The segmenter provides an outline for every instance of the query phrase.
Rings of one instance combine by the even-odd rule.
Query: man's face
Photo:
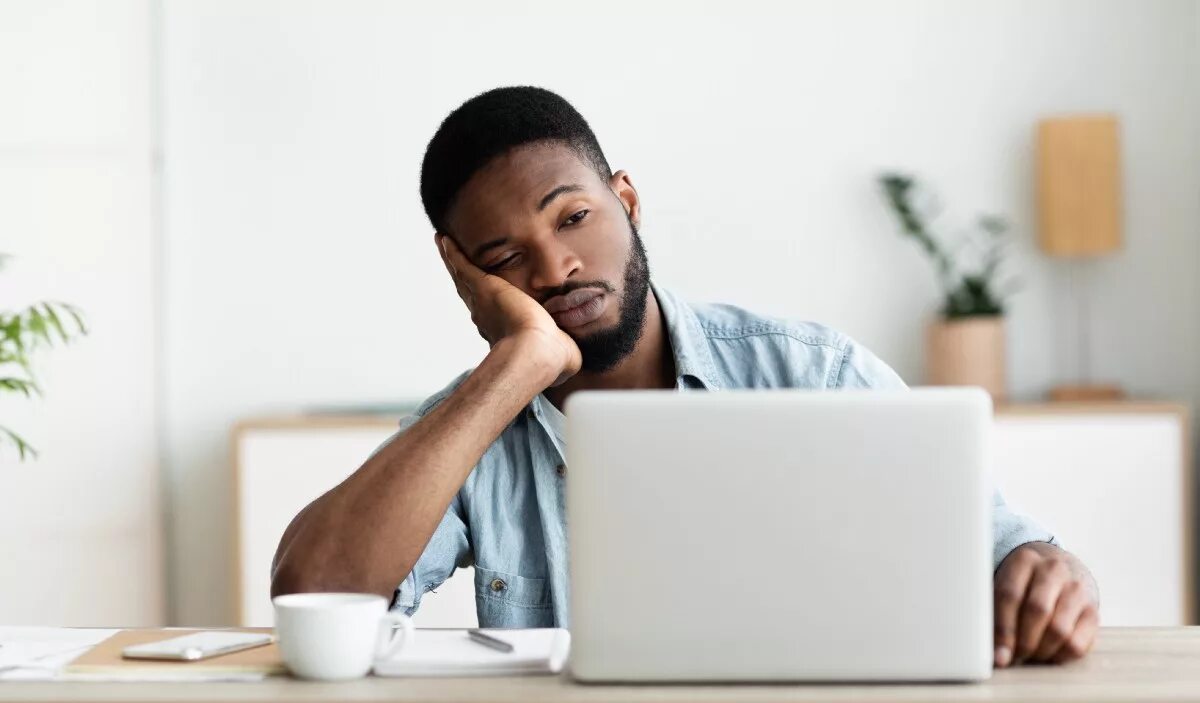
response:
[[[630,353],[640,337],[650,276],[637,230],[640,203],[627,174],[618,170],[607,183],[569,147],[556,144],[540,144],[516,149],[498,157],[475,174],[460,191],[446,219],[449,232],[466,256],[483,271],[501,277],[545,306],[557,323],[581,348],[584,370],[606,371]]]

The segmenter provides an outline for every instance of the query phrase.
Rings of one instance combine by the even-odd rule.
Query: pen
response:
[[[515,649],[512,644],[487,634],[477,629],[468,629],[467,634],[470,639],[480,644],[501,652],[510,653]]]

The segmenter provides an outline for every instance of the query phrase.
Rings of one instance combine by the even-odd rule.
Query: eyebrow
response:
[[[544,196],[539,203],[537,210],[541,212],[556,198],[560,195],[565,193],[576,192],[584,190],[583,186],[578,184],[564,184],[556,187]]]
[[[582,191],[584,187],[578,184],[563,184],[554,188],[541,199],[537,207],[538,212],[544,211],[554,199],[563,194]],[[493,249],[504,245],[509,242],[509,237],[501,237],[486,242],[475,249],[471,259],[477,260],[484,254]]]

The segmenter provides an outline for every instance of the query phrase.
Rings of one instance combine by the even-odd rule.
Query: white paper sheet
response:
[[[92,647],[119,631],[115,629],[97,628],[77,628],[0,626],[0,680],[48,680],[56,678],[62,667]]]

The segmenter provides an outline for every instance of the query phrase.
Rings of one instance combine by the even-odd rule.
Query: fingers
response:
[[[1037,559],[1037,555],[1018,548],[1003,561],[997,574],[994,586],[994,662],[997,667],[1007,667],[1013,660],[1016,643],[1018,614],[1031,580]]]
[[[998,668],[1028,660],[1062,662],[1080,658],[1093,647],[1099,624],[1098,606],[1086,583],[1073,575],[1069,559],[1041,553],[1035,548],[1019,547],[1003,561],[995,576],[995,663]]]
[[[1092,648],[1099,625],[1099,615],[1095,603],[1089,603],[1083,610],[1072,633],[1054,657],[1053,661],[1058,664],[1082,658]]]
[[[1054,613],[1063,587],[1072,580],[1070,572],[1066,562],[1060,559],[1045,559],[1036,564],[1025,599],[1021,606],[1018,618],[1017,645],[1014,651],[1014,661],[1018,664],[1033,656],[1037,650]]]
[[[473,289],[475,282],[486,274],[467,259],[452,238],[446,235],[439,234],[438,239],[441,246],[444,261],[451,270],[452,274],[461,280],[463,284]]]
[[[476,298],[476,285],[481,277],[487,276],[484,272],[473,265],[462,253],[455,242],[447,235],[436,232],[435,237],[441,258],[456,288],[457,293],[471,314],[471,319],[481,337],[490,344],[494,344],[494,340],[486,332],[479,315]]]
[[[457,278],[457,274],[448,256],[445,242],[449,238],[439,233],[435,233],[435,243],[437,246],[439,255],[442,260],[444,265],[451,276]]]
[[[448,238],[440,234],[435,234],[435,239],[438,247],[438,251],[443,263],[455,286],[458,294],[464,302],[469,302],[471,298],[471,293],[451,262],[448,257],[444,243]]]
[[[1031,658],[1037,661],[1049,661],[1054,657],[1074,632],[1082,614],[1091,601],[1082,582],[1071,579],[1062,589],[1053,613],[1043,633],[1042,638]]]

